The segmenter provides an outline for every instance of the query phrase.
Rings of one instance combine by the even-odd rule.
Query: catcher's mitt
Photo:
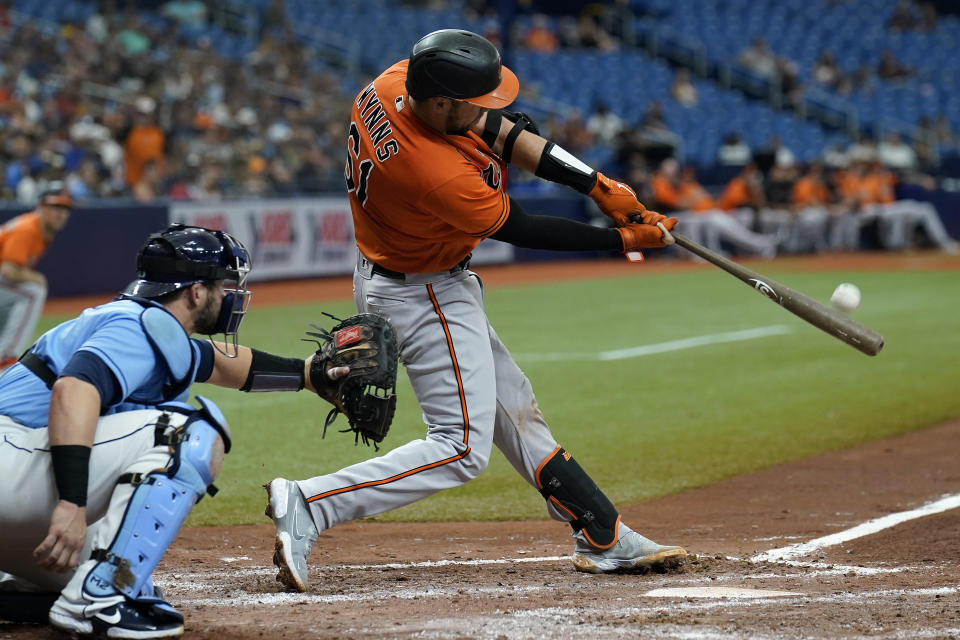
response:
[[[357,443],[361,438],[365,444],[380,443],[387,434],[395,412],[396,402],[395,388],[398,365],[398,344],[395,330],[386,318],[372,314],[358,314],[343,320],[324,313],[339,323],[328,331],[311,323],[316,332],[306,332],[319,346],[310,364],[310,380],[318,395],[334,405],[324,424],[324,435],[339,413],[346,414],[350,427],[343,432],[354,431]],[[349,374],[332,381],[327,373],[330,368],[349,366]]]

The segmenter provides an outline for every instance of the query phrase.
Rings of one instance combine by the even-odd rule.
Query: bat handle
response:
[[[671,233],[665,227],[661,222],[657,222],[655,226],[659,227],[662,233],[662,239],[665,245],[670,245],[675,243],[675,239]]]

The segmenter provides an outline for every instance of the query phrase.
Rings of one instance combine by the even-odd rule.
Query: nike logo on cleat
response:
[[[95,616],[104,622],[111,625],[115,625],[121,621],[121,615],[118,609],[114,606],[112,614],[107,614],[105,610],[97,613]]]

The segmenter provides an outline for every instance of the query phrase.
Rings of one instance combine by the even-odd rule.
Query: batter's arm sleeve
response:
[[[559,217],[527,214],[519,204],[511,198],[509,216],[500,229],[489,237],[523,248],[568,251],[581,251],[600,250],[623,251],[623,242],[617,229],[599,227]]]

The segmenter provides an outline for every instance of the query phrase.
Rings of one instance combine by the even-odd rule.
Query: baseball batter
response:
[[[482,280],[467,267],[471,252],[483,238],[491,237],[525,247],[568,250],[616,250],[626,252],[663,245],[659,223],[669,230],[677,221],[644,209],[629,188],[596,172],[559,147],[541,138],[527,117],[501,110],[515,100],[519,87],[517,77],[502,65],[497,49],[481,36],[461,30],[440,30],[415,43],[409,59],[393,65],[360,92],[353,105],[347,145],[346,179],[359,248],[353,292],[358,310],[387,316],[396,328],[401,356],[427,425],[427,435],[380,456],[322,476],[294,482],[278,477],[267,486],[269,510],[277,527],[275,563],[285,587],[304,591],[308,585],[307,558],[319,532],[340,523],[397,508],[477,477],[486,467],[495,444],[525,480],[542,493],[552,518],[571,523],[575,538],[574,565],[581,571],[604,572],[681,560],[687,555],[681,547],[660,545],[629,529],[612,504],[566,450],[557,443],[537,406],[531,387],[490,324],[484,310]],[[548,216],[530,216],[503,190],[508,162],[590,195],[620,226],[606,229]]]
[[[65,191],[62,183],[53,183],[42,193],[36,210],[17,216],[6,223],[0,230],[0,370],[12,365],[31,339],[47,295],[47,278],[36,269],[36,264],[46,251],[55,236],[67,224],[72,206],[71,197]]]
[[[192,382],[207,382],[244,391],[296,391],[305,387],[318,390],[306,376],[315,358],[284,358],[238,345],[235,340],[251,294],[245,285],[251,263],[246,248],[227,233],[178,225],[149,237],[137,256],[138,276],[117,300],[89,310],[47,332],[0,379],[0,465],[5,477],[0,489],[0,619],[48,621],[57,628],[76,634],[141,639],[177,636],[183,633],[183,618],[152,585],[151,574],[197,500],[209,491],[231,444],[230,428],[219,408],[198,395],[198,407],[185,402]],[[191,334],[225,334],[223,343],[190,338]],[[348,374],[348,366],[325,370],[331,380]]]

